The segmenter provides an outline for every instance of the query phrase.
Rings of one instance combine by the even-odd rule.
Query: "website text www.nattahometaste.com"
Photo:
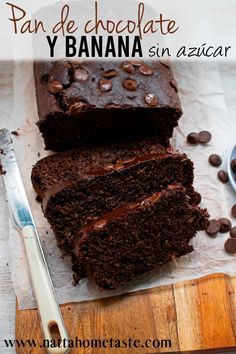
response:
[[[124,348],[131,349],[129,348],[138,349],[146,349],[171,348],[172,344],[170,339],[152,339],[140,340],[136,338],[127,338],[121,339],[115,338],[93,339],[81,339],[77,337],[73,339],[54,339],[48,340],[44,339],[41,343],[33,339],[4,339],[6,347],[11,348],[54,348],[58,347],[67,348],[94,348],[101,349],[99,348],[109,349],[113,348],[115,349]]]

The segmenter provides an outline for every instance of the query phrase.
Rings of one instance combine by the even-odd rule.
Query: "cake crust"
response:
[[[173,133],[173,129],[177,124],[182,112],[176,86],[171,68],[159,61],[144,63],[138,66],[132,63],[109,61],[85,61],[71,62],[35,62],[34,69],[37,101],[39,117],[38,125],[45,142],[46,149],[59,151],[98,141],[113,141],[121,138],[135,136],[143,137],[153,133],[158,134],[162,143],[166,144]]]

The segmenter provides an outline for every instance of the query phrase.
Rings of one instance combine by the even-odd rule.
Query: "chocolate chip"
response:
[[[93,225],[94,229],[100,229],[104,228],[107,223],[107,221],[105,220],[100,220],[102,221],[98,221]]]
[[[11,131],[11,135],[12,134],[16,136],[19,136],[19,132],[17,131]]]
[[[220,224],[220,232],[224,233],[228,232],[231,229],[232,225],[232,224],[230,220],[226,218],[221,218],[218,220]]]
[[[123,70],[127,72],[132,74],[134,71],[135,70],[133,65],[131,64],[133,63],[123,63],[122,66]]]
[[[233,172],[234,173],[236,173],[236,159],[234,159],[232,160],[230,165]]]
[[[212,166],[216,167],[220,166],[222,162],[222,158],[218,155],[217,154],[213,154],[209,156],[209,162]]]
[[[199,142],[199,134],[194,132],[192,132],[188,134],[187,138],[187,142],[192,145],[197,145]]]
[[[104,77],[107,78],[113,78],[117,76],[117,71],[115,70],[107,70],[109,71],[105,71],[103,74]]]
[[[133,65],[133,66],[138,67],[142,65],[143,63],[143,61],[139,60],[133,60],[129,62]]]
[[[143,65],[139,66],[139,72],[143,74],[144,75],[145,75],[149,76],[153,74],[153,69],[149,66],[145,64],[141,64]]]
[[[117,109],[122,107],[118,104],[110,103],[106,105],[106,108],[109,109]]]
[[[227,183],[229,180],[228,173],[226,171],[222,170],[221,169],[218,173],[218,177],[221,182],[223,183]]]
[[[236,252],[236,238],[230,238],[226,240],[224,247],[225,247],[225,251],[230,254],[235,254]]]
[[[194,194],[194,203],[197,205],[201,203],[202,198],[200,193],[196,192]]]
[[[88,79],[89,75],[87,71],[85,69],[81,68],[77,68],[75,71],[74,76],[75,80],[82,82],[84,82]]]
[[[178,90],[176,79],[175,81],[174,79],[170,81],[171,88],[172,87],[175,91],[177,94]]]
[[[232,227],[234,228],[231,228],[230,232],[230,236],[234,238],[236,238],[236,227]]]
[[[53,94],[59,93],[63,91],[63,87],[62,83],[56,80],[54,80],[48,84],[48,91],[52,93]]]
[[[131,91],[135,91],[137,87],[137,82],[134,80],[130,79],[126,79],[125,81],[124,79],[123,85],[126,89]]]
[[[79,101],[74,103],[69,107],[68,113],[71,115],[76,114],[78,112],[83,112],[87,110],[88,106],[87,102]]]
[[[220,229],[220,225],[219,221],[218,221],[214,219],[213,219],[209,221],[209,223],[208,227],[206,231],[207,234],[212,237],[213,236],[215,236]]]
[[[112,81],[110,80],[105,79],[101,79],[99,82],[99,87],[101,91],[110,91],[112,88]]]
[[[157,106],[158,102],[157,96],[155,95],[156,94],[150,93],[146,95],[144,99],[147,104],[152,107],[153,107]]]
[[[211,140],[212,136],[210,132],[206,131],[201,131],[199,134],[199,139],[200,143],[205,144],[209,142]]]
[[[234,205],[231,209],[231,213],[234,218],[236,218],[236,205]]]
[[[123,160],[120,162],[124,165],[128,165],[134,163],[136,158],[134,157],[132,157],[125,160]]]

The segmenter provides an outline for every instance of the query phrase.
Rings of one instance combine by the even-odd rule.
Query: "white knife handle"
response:
[[[61,340],[65,339],[66,347],[47,348],[47,352],[54,354],[61,354],[68,353],[68,336],[61,313],[60,309],[56,300],[53,286],[52,285],[51,278],[39,243],[36,234],[36,232],[33,226],[25,226],[22,230],[23,237],[29,265],[31,275],[31,279],[34,290],[41,319],[42,328],[44,333],[44,339],[51,341],[52,337],[50,331],[51,325],[56,325],[59,331]]]

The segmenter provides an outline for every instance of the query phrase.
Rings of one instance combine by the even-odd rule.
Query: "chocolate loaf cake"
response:
[[[191,252],[193,248],[189,243],[197,231],[204,230],[207,226],[207,221],[208,215],[206,211],[196,206],[190,205],[183,187],[179,185],[171,185],[161,192],[114,210],[89,224],[80,231],[81,235],[74,240],[74,259],[75,265],[74,270],[78,269],[78,264],[82,263],[87,274],[101,287],[107,289],[113,289],[118,287],[133,279],[138,275],[154,269],[158,269],[162,265],[167,263],[173,259]]]
[[[87,61],[67,62],[60,61],[56,62],[36,62],[34,66],[36,93],[39,117],[38,125],[44,139],[46,148],[56,151],[60,151],[90,143],[109,141],[132,136],[145,137],[151,134],[158,134],[161,143],[167,144],[182,113],[178,96],[177,89],[170,66],[160,61],[145,63],[137,61],[130,62],[96,61],[91,62]]]
[[[184,255],[192,251],[190,241],[198,231],[206,228],[208,224],[208,216],[207,211],[198,207],[199,197],[193,188],[193,165],[186,155],[174,150],[168,143],[182,113],[175,82],[169,65],[160,61],[146,63],[138,61],[122,62],[88,61],[35,62],[34,68],[39,119],[38,125],[44,139],[46,150],[63,151],[47,157],[37,162],[32,171],[32,184],[41,201],[44,214],[48,220],[56,237],[59,247],[72,258],[75,283],[88,274],[101,288],[113,289],[124,284],[139,275],[160,267],[174,258]],[[73,149],[65,152],[69,148]]]

